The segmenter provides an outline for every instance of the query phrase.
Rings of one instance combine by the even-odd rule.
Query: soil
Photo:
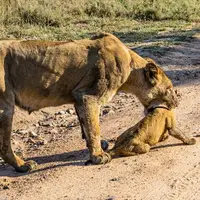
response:
[[[70,104],[55,108],[46,108],[30,115],[23,111],[16,108],[13,127],[12,142],[15,152],[27,159],[33,159],[39,164],[36,170],[29,173],[17,173],[9,166],[0,161],[0,200],[94,200],[166,200],[196,200],[200,199],[200,89],[200,40],[198,36],[174,46],[160,47],[159,51],[153,51],[145,46],[141,46],[134,49],[141,55],[150,57],[157,61],[163,68],[172,80],[175,86],[182,95],[181,101],[179,106],[176,110],[178,127],[188,134],[196,138],[198,144],[190,146],[184,145],[176,139],[171,137],[167,140],[158,144],[154,147],[146,154],[114,159],[109,163],[105,165],[97,165],[85,166],[85,162],[88,158],[88,152],[84,141],[81,137],[81,132],[77,118],[74,109]],[[133,95],[129,94],[119,93],[114,98],[108,105],[102,108],[100,120],[100,125],[102,134],[102,138],[108,140],[111,147],[118,135],[131,126],[138,122],[143,116],[143,107]]]

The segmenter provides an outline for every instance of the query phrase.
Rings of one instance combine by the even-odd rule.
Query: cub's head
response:
[[[143,92],[140,99],[144,106],[147,108],[152,101],[155,100],[161,101],[166,103],[169,109],[170,109],[174,108],[178,106],[178,95],[177,91],[173,88],[173,85],[171,81],[160,67],[156,65],[154,61],[150,59],[147,59],[148,63],[147,63],[145,68],[144,69],[144,76],[147,83],[147,89],[146,93]]]

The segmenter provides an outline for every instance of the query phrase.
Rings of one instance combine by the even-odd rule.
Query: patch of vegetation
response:
[[[133,45],[137,43],[152,39],[166,33],[177,33],[177,31],[181,32],[186,29],[190,30],[199,27],[200,15],[200,7],[199,0],[178,0],[174,1],[152,0],[109,0],[81,0],[77,1],[71,0],[66,1],[56,0],[0,0],[0,38],[18,38],[33,39],[56,40],[79,39],[87,37],[94,33],[102,31],[114,33],[116,35],[129,45]],[[179,36],[183,39],[187,37],[188,32],[186,32],[186,36]]]

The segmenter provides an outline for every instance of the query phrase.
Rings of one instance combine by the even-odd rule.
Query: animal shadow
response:
[[[0,162],[0,177],[13,177],[24,176],[29,174],[38,172],[50,169],[66,166],[84,166],[89,154],[87,149],[83,149],[85,150],[80,150],[68,152],[52,155],[40,156],[34,157],[30,157],[26,160],[33,160],[37,162],[38,163],[38,167],[34,170],[28,173],[19,173],[14,170],[11,166]],[[49,165],[48,166],[44,166],[47,164]],[[48,164],[49,163],[51,163],[51,165]]]

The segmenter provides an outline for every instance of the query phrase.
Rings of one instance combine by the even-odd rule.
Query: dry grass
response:
[[[199,24],[195,23],[200,21],[200,5],[198,0],[178,0],[174,1],[160,0],[95,0],[68,0],[66,1],[60,0],[0,0],[0,38],[23,38],[55,40],[64,40],[70,38],[77,39],[87,37],[92,33],[102,31],[112,32],[123,38],[123,33],[133,33],[134,37],[131,41],[134,42],[142,41],[163,31],[175,31],[184,29],[190,27],[195,27]]]

